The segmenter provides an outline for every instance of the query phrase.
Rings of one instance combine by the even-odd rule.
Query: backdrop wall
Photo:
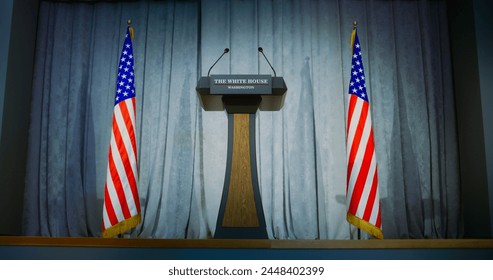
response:
[[[375,131],[384,235],[388,238],[461,237],[458,148],[446,8],[445,1],[239,1],[143,1],[128,3],[77,4],[42,2],[40,8],[31,115],[24,215],[24,234],[54,236],[100,236],[102,203],[116,74],[117,61],[127,19],[132,19],[135,30],[134,48],[136,65],[138,140],[140,163],[140,192],[144,221],[132,234],[139,237],[180,238],[207,238],[213,233],[223,184],[226,161],[227,119],[225,112],[203,112],[194,89],[197,81],[227,46],[232,51],[213,69],[212,73],[270,73],[270,68],[256,50],[260,45],[288,86],[285,107],[279,112],[261,112],[257,113],[258,172],[269,237],[284,239],[354,239],[354,233],[345,220],[345,114],[350,67],[349,37],[353,19],[358,21]]]

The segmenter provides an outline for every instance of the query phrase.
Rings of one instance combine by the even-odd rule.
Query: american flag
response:
[[[352,36],[352,56],[351,77],[349,87],[349,100],[347,124],[347,149],[348,153],[347,160],[347,195],[346,199],[347,211],[347,218],[348,222],[372,235],[376,238],[382,239],[380,203],[379,199],[378,186],[377,165],[375,153],[374,139],[370,113],[370,106],[366,89],[361,47],[355,27]]]
[[[136,106],[134,80],[134,62],[131,32],[131,27],[128,26],[119,62],[114,109],[113,113],[112,130],[108,159],[107,176],[105,188],[103,213],[102,232],[102,237],[113,237],[126,231],[138,225],[141,221],[141,214],[139,198],[137,187],[138,176],[137,163],[136,135],[135,130]]]

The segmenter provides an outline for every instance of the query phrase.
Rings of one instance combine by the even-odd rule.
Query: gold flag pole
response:
[[[131,38],[130,38],[133,42],[134,36],[134,29],[131,25],[132,23],[130,19],[128,19],[127,22],[128,28],[130,35]],[[125,238],[125,233],[120,233],[116,235],[116,238]],[[140,223],[140,215],[139,213],[138,220],[136,218],[135,220],[137,224]],[[130,230],[125,231],[128,232],[130,232]],[[132,220],[134,220],[133,218]]]
[[[351,33],[350,41],[351,47],[351,51],[353,54],[354,48],[353,50],[354,45],[354,41],[356,36],[357,26],[357,20],[353,21],[353,29]],[[361,240],[361,230],[358,226],[357,228],[357,239],[360,240]]]
[[[128,24],[129,31],[131,38],[132,42],[134,38],[134,30],[132,26],[131,27],[131,23],[132,23],[130,19],[127,20],[127,26]]]
[[[356,34],[357,22],[358,21],[353,21],[353,29],[351,35],[351,49],[353,49],[353,46]]]

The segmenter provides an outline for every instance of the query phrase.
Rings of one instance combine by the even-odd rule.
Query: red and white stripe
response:
[[[136,111],[135,106],[135,97],[124,100],[116,104],[114,108],[112,130],[108,161],[108,167],[104,198],[103,221],[103,232],[107,229],[113,227],[122,222],[135,216],[140,214],[140,205],[137,187],[138,170],[137,169],[137,154],[135,128]]]
[[[369,107],[369,103],[356,95],[350,94],[348,110],[347,143],[348,152],[347,187],[347,213],[368,223],[381,230],[381,218],[379,197],[378,190],[378,181],[373,132]]]

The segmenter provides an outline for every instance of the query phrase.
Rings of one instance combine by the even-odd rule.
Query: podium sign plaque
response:
[[[254,76],[250,75],[212,75],[210,78],[210,94],[263,94],[270,95],[272,92],[272,77],[269,75],[258,75]]]
[[[226,110],[228,117],[228,143],[227,164],[223,191],[214,238],[239,238],[264,239],[268,238],[266,229],[265,220],[259,188],[256,159],[255,128],[255,114],[258,109],[265,111],[277,111],[282,108],[287,88],[282,77],[273,77],[269,75],[211,75],[213,76],[200,78],[196,89],[198,93],[201,104],[205,111],[221,111]]]
[[[258,109],[262,111],[278,111],[283,107],[285,94],[287,89],[283,77],[272,77],[269,75],[211,75],[211,77],[201,77],[197,85],[197,90],[201,104],[205,111],[222,111],[226,109],[228,113],[251,113],[255,114]],[[240,77],[248,82],[250,80],[270,78],[270,85],[249,84],[247,83],[241,84],[242,89],[240,89],[238,84],[225,84],[211,87],[211,83],[214,83],[214,79],[228,79],[229,76],[233,79]],[[259,106],[253,107],[248,105],[259,101]],[[223,98],[228,100],[223,103]],[[228,112],[228,105],[231,110]],[[231,89],[226,87],[231,85]],[[242,106],[251,108],[242,108]],[[231,106],[237,106],[234,108]]]

